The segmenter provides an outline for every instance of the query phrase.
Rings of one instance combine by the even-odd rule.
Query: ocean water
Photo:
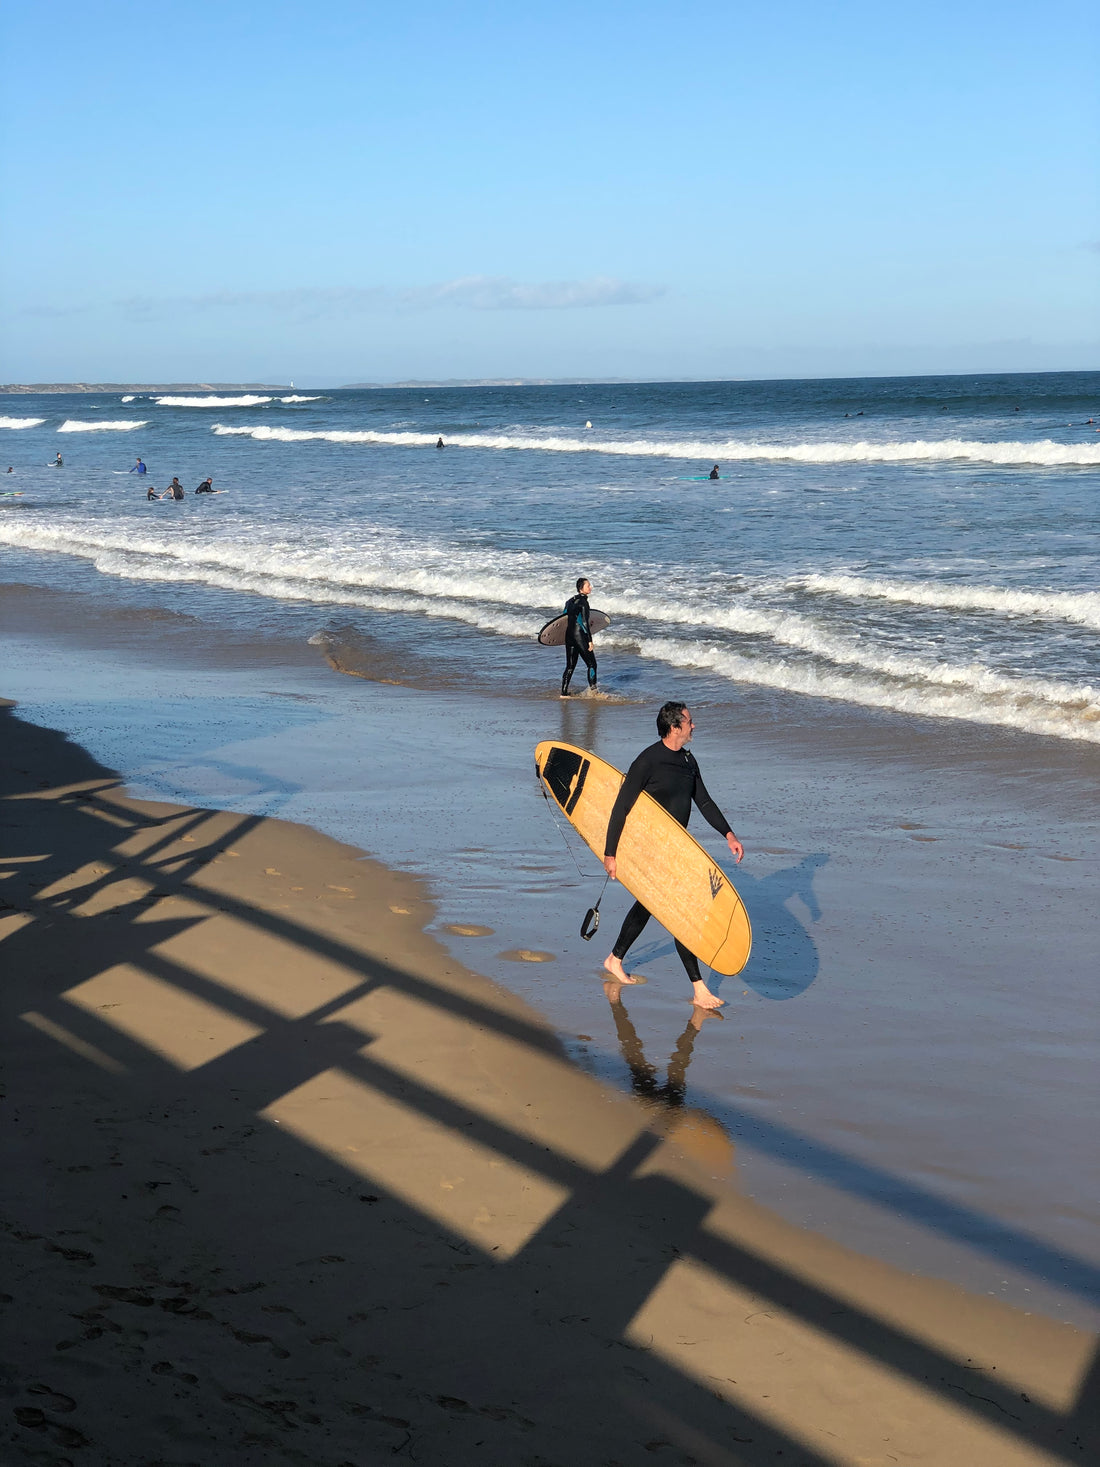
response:
[[[0,427],[0,538],[5,696],[18,698],[22,717],[69,732],[144,795],[301,820],[427,878],[436,909],[435,933],[466,962],[540,1005],[581,1065],[651,1101],[668,1056],[691,1057],[679,1108],[743,1190],[787,1217],[903,1268],[927,1272],[1091,1328],[1100,1317],[1095,1176],[1095,830],[1100,701],[1098,529],[1100,373],[1028,377],[169,395],[10,397]],[[692,702],[706,782],[747,846],[733,877],[753,918],[754,953],[743,975],[717,983],[726,1015],[688,1033],[686,984],[670,940],[654,923],[630,955],[650,981],[609,1006],[600,967],[630,897],[609,886],[598,942],[577,933],[603,882],[597,860],[554,823],[535,786],[530,755],[538,738],[564,737],[623,765],[653,736],[653,710],[670,695]],[[533,640],[584,573],[613,624],[597,643],[604,698],[557,699],[562,657]],[[189,491],[184,503],[145,501],[175,474]],[[692,829],[722,863],[725,844],[699,820]],[[228,494],[198,500],[191,491],[208,473]],[[140,452],[149,477],[126,472]]]
[[[217,628],[251,629],[311,641],[344,670],[386,681],[555,695],[561,654],[537,648],[533,637],[585,574],[613,625],[598,641],[602,690],[614,698],[648,701],[674,694],[732,708],[752,690],[795,695],[807,709],[873,709],[911,724],[958,720],[1062,740],[1100,742],[1100,373],[756,383],[648,384],[170,395],[11,396],[0,429],[6,456],[0,505],[0,573],[4,579],[95,590],[115,601],[164,606]],[[185,502],[145,502],[149,482],[163,488],[176,473],[189,493]],[[190,492],[208,473],[228,493],[203,501]],[[147,479],[126,472],[139,452],[151,469]],[[65,467],[46,467],[60,448]]]

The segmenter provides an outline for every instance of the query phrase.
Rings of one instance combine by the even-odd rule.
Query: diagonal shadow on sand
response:
[[[633,1106],[572,1070],[539,1018],[386,916],[410,883],[360,861],[353,868],[384,897],[364,924],[249,895],[237,873],[286,839],[277,823],[126,801],[108,772],[57,735],[22,725],[8,711],[4,722],[3,1013],[12,1105],[5,1144],[10,1191],[2,1238],[15,1288],[4,1321],[19,1368],[5,1383],[18,1402],[9,1440],[21,1461],[42,1461],[45,1446],[88,1447],[106,1462],[192,1461],[366,1463],[404,1454],[419,1462],[581,1467],[661,1461],[815,1466],[859,1460],[881,1439],[882,1421],[940,1465],[1081,1461],[1093,1422],[1073,1352],[1058,1364],[1058,1330],[927,1283],[928,1313],[879,1265],[869,1295],[831,1244],[799,1251],[794,1229],[710,1188]],[[1005,1321],[1049,1345],[1030,1390],[1017,1383],[1027,1361],[992,1362]],[[353,862],[348,852],[314,836],[309,860]],[[328,881],[315,900],[337,903],[348,888]],[[36,779],[43,741],[53,780]],[[984,1341],[985,1358],[965,1358],[970,1340]]]

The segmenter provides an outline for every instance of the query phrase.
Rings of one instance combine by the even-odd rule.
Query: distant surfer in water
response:
[[[128,472],[136,472],[140,475],[145,475],[147,472],[147,467],[139,456],[136,463]]]
[[[720,478],[719,465],[714,465],[708,476],[710,480],[717,480]]]
[[[162,499],[171,497],[174,500],[183,500],[185,496],[185,492],[179,481],[178,476],[174,476],[171,483],[168,487],[164,494],[160,496]]]
[[[582,576],[576,583],[576,594],[565,603],[564,612],[568,619],[565,640],[566,664],[562,679],[561,696],[568,696],[570,682],[579,659],[584,661],[587,669],[587,680],[589,689],[594,691],[597,686],[597,662],[594,654],[590,621],[591,617],[588,598],[591,592],[591,583]]]
[[[444,441],[440,435],[437,441],[436,445],[435,445],[437,449],[443,449],[445,446]]]
[[[215,492],[212,486],[212,478],[208,476],[195,490],[195,494],[211,494]]]
[[[666,702],[657,715],[658,741],[643,751],[631,764],[611,812],[605,843],[604,865],[610,879],[617,879],[617,848],[626,819],[643,790],[686,829],[693,801],[710,825],[724,835],[735,861],[741,862],[744,848],[704,786],[695,757],[684,747],[690,742],[695,728],[689,709],[682,702]],[[624,971],[623,959],[642,931],[652,914],[637,900],[624,919],[618,938],[603,967],[615,982],[628,985],[638,982],[637,976]],[[703,982],[697,958],[677,939],[676,948],[692,985],[694,1005],[702,1009],[716,1009],[724,1003]]]
[[[150,484],[147,490],[147,501],[159,500],[160,496],[154,486]]]
[[[60,467],[64,466],[62,456],[60,452],[58,452],[55,460],[53,466]]]

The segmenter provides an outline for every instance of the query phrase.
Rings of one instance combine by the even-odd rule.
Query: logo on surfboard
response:
[[[709,875],[709,881],[712,900],[716,898],[719,893],[723,888],[724,882],[722,877],[717,870],[711,868]]]

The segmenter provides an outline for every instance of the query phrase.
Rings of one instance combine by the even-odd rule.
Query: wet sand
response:
[[[1096,1340],[1084,1331],[867,1260],[739,1195],[722,1179],[705,1122],[675,1126],[571,1064],[549,1024],[514,994],[463,966],[424,929],[435,915],[423,886],[306,827],[279,820],[133,799],[113,773],[59,734],[23,723],[9,708],[2,717],[4,851],[0,943],[4,964],[4,1215],[5,1457],[13,1462],[366,1464],[404,1457],[427,1464],[731,1464],[920,1463],[993,1467],[1086,1460],[1095,1436]]]
[[[608,890],[599,941],[583,943],[577,929],[602,884],[594,858],[556,829],[531,775],[535,740],[559,735],[623,764],[654,735],[647,706],[401,686],[331,673],[317,648],[271,632],[220,634],[206,622],[154,607],[112,607],[106,597],[13,587],[3,594],[8,682],[28,719],[75,735],[143,797],[223,807],[242,815],[282,815],[374,852],[425,881],[436,908],[432,931],[457,959],[537,1006],[579,1067],[642,1101],[671,1124],[689,1110],[709,1168],[779,1215],[880,1261],[1091,1330],[1100,1326],[1095,1033],[1096,747],[867,714],[811,700],[746,695],[733,710],[696,704],[697,750],[709,784],[749,848],[734,877],[753,914],[755,955],[741,977],[721,983],[726,1017],[689,1030],[683,976],[669,940],[654,927],[631,954],[651,980],[609,1007],[600,964],[630,897]]]

